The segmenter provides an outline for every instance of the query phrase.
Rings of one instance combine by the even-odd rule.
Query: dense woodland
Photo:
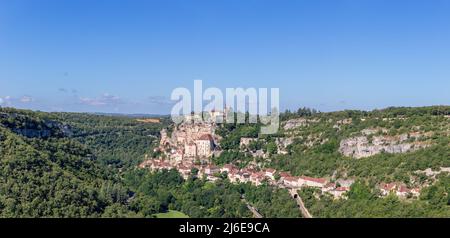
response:
[[[153,217],[158,213],[174,210],[180,211],[191,217],[248,217],[252,216],[242,199],[244,198],[266,217],[300,217],[294,200],[289,197],[287,191],[266,185],[256,187],[249,184],[230,184],[225,177],[214,183],[194,178],[183,180],[176,171],[163,171],[154,173],[136,168],[146,154],[150,155],[158,141],[161,128],[170,127],[169,118],[160,117],[161,123],[146,123],[127,117],[72,113],[48,113],[0,107],[0,217]],[[318,121],[292,131],[281,130],[277,135],[263,136],[258,134],[261,124],[225,124],[216,132],[224,138],[220,145],[224,152],[212,161],[218,165],[234,163],[242,168],[254,159],[248,154],[239,150],[239,142],[242,137],[258,137],[265,140],[251,144],[251,150],[261,149],[269,154],[269,159],[256,161],[264,166],[289,171],[294,175],[327,176],[333,174],[358,178],[359,182],[353,185],[346,200],[335,200],[325,195],[319,195],[312,189],[303,189],[301,194],[314,217],[450,217],[450,176],[445,173],[438,176],[431,186],[424,189],[419,199],[403,201],[394,196],[379,199],[375,185],[380,182],[400,181],[412,184],[411,177],[415,176],[422,180],[430,179],[419,175],[414,172],[428,168],[450,167],[450,156],[449,119],[443,115],[450,115],[450,107],[424,107],[420,108],[391,108],[369,112],[359,111],[348,111],[325,113],[303,108],[295,112],[287,111],[281,114],[282,121],[302,117]],[[339,143],[342,139],[359,133],[362,129],[379,127],[389,129],[386,133],[394,135],[411,131],[419,125],[422,131],[433,131],[432,146],[413,152],[401,154],[382,153],[368,158],[358,159],[345,157],[338,152]],[[289,154],[279,155],[274,141],[276,137],[287,137],[293,132],[301,138],[313,137],[319,142],[306,147],[307,139],[296,139],[288,148]],[[336,121],[351,118],[353,123],[334,128]],[[401,120],[380,120],[380,118],[404,118]]]

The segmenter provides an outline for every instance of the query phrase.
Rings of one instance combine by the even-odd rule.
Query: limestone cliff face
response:
[[[294,138],[290,137],[285,137],[287,138],[276,138],[275,141],[276,144],[278,149],[278,154],[288,154],[287,147],[294,142]]]
[[[429,146],[429,143],[416,141],[409,142],[408,139],[413,136],[406,134],[394,136],[374,136],[370,142],[366,135],[358,136],[345,139],[341,141],[340,145],[339,152],[346,156],[357,158],[362,158],[372,156],[383,152],[388,153],[404,153],[417,150]],[[415,134],[414,137],[419,136],[418,134]],[[367,132],[362,134],[368,134]]]
[[[280,138],[275,138],[275,141],[278,147],[279,146],[281,148],[285,149],[285,148],[294,142],[294,138],[290,137],[282,137]]]
[[[24,115],[13,113],[0,113],[0,124],[10,129],[14,132],[22,136],[29,138],[47,138],[52,136],[63,137],[69,137],[73,135],[71,128],[67,125],[60,122],[55,121],[46,119],[42,120],[37,120]]]
[[[41,128],[34,128],[30,127],[20,128],[12,128],[12,131],[25,137],[32,138],[47,138],[53,136],[65,136],[69,137],[73,135],[73,133],[68,125],[64,125],[60,123],[52,121],[46,121]]]
[[[300,127],[308,126],[310,123],[319,122],[319,119],[313,119],[299,118],[295,118],[297,119],[292,119],[285,122],[283,126],[284,131],[285,130],[289,130],[294,129]]]
[[[52,135],[52,131],[48,129],[33,129],[25,128],[22,128],[18,129],[12,129],[14,132],[25,137],[32,138],[47,138],[51,136]]]

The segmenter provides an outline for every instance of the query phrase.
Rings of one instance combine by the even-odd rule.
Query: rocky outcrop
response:
[[[345,119],[344,119],[336,121],[336,124],[332,125],[334,126],[332,127],[340,130],[342,128],[340,127],[344,125],[348,125],[352,124],[353,121],[352,118],[347,118]],[[331,122],[330,120],[329,122]]]
[[[22,128],[12,128],[11,130],[16,133],[28,138],[48,138],[52,136],[63,137],[69,137],[73,135],[72,131],[68,125],[64,125],[60,123],[52,121],[45,121],[41,127],[41,128],[26,127]]]
[[[73,133],[69,125],[57,121],[46,119],[36,119],[25,115],[14,113],[0,113],[0,124],[10,129],[15,133],[28,138],[48,138],[53,136],[60,137],[72,137]]]
[[[295,129],[295,128],[307,126],[311,123],[319,122],[320,119],[313,119],[299,118],[295,118],[297,119],[292,119],[285,122],[284,123],[283,128],[284,130],[288,130]]]
[[[280,138],[276,138],[275,141],[276,144],[278,149],[278,154],[288,154],[287,147],[294,142],[294,138],[290,137],[282,137]]]
[[[387,133],[388,131],[387,129],[383,128],[368,128],[364,129],[360,132],[364,135],[372,135],[378,133]]]
[[[69,137],[73,136],[73,132],[71,127],[69,125],[65,124],[55,121],[49,120],[45,120],[44,123],[46,126],[46,127],[60,135],[65,137]]]
[[[25,137],[32,138],[47,138],[51,136],[52,135],[52,131],[48,129],[33,129],[25,128],[21,128],[19,129],[12,129],[12,131],[16,133]]]
[[[240,138],[240,148],[249,148],[247,147],[251,144],[250,143],[258,141],[258,138],[251,138],[244,137]]]
[[[441,167],[437,170],[434,170],[430,168],[428,168],[424,170],[420,171],[421,170],[415,172],[417,173],[422,173],[429,177],[433,177],[433,178],[437,175],[443,173],[450,173],[450,167]]]
[[[429,146],[429,143],[416,141],[409,142],[408,138],[410,138],[409,134],[404,134],[396,136],[373,136],[370,141],[364,134],[373,134],[365,131],[362,136],[358,136],[345,139],[341,141],[340,145],[339,152],[346,156],[357,158],[369,157],[383,152],[388,153],[404,153],[417,150]]]

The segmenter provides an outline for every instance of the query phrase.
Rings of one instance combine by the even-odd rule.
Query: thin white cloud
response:
[[[35,98],[32,97],[28,95],[25,95],[21,97],[2,96],[0,96],[0,105],[6,106],[10,106],[14,107],[14,106],[32,103],[36,101]]]
[[[22,96],[19,100],[20,102],[25,103],[30,103],[35,101],[35,99],[30,96],[24,95],[26,96]]]
[[[175,102],[166,97],[162,96],[150,96],[148,99],[150,104],[163,105],[171,105],[175,103]]]
[[[123,104],[124,103],[122,99],[120,97],[108,94],[107,92],[99,97],[94,98],[84,97],[80,97],[79,100],[81,104],[83,104],[91,106],[115,106],[119,104]]]
[[[11,106],[12,102],[12,98],[9,96],[2,96],[4,97],[0,97],[0,104],[6,106],[4,105],[8,106]]]

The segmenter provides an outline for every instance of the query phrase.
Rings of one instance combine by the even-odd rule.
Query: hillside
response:
[[[159,130],[172,127],[166,116],[150,123],[133,118],[73,113],[48,113],[8,108],[0,108],[0,211],[0,217],[152,217],[172,210],[181,212],[190,217],[252,217],[251,213],[241,199],[243,195],[264,217],[300,217],[297,206],[286,190],[267,185],[231,184],[225,174],[214,183],[192,177],[185,179],[175,170],[155,172],[136,168],[146,155],[150,157],[154,155],[153,149],[160,139]],[[218,126],[216,133],[222,138],[219,145],[223,152],[211,160],[218,166],[231,163],[242,169],[249,165],[289,172],[296,176],[322,177],[332,182],[354,181],[344,199],[335,199],[317,189],[305,188],[299,191],[313,217],[450,217],[450,116],[450,106],[417,108],[391,108],[369,112],[359,111],[349,111],[322,113],[307,109],[283,113],[280,131],[275,135],[259,135],[260,124],[226,124]],[[404,184],[406,189],[421,188],[419,196],[401,198],[394,195],[381,196],[379,186],[388,183]],[[249,138],[247,146],[242,147],[242,138]]]
[[[218,131],[224,138],[220,143],[225,150],[220,157],[213,159],[217,164],[232,163],[241,167],[250,165],[262,168],[272,168],[278,171],[286,171],[295,176],[308,176],[326,179],[333,183],[351,181],[355,184],[347,195],[348,199],[334,200],[319,190],[305,188],[302,192],[314,216],[336,217],[347,217],[366,216],[385,217],[450,216],[450,181],[449,177],[450,165],[450,106],[435,106],[418,108],[392,108],[370,111],[347,111],[322,113],[304,108],[294,112],[287,111],[281,115],[282,120],[280,131],[275,135],[264,136],[258,135],[259,125],[250,124],[238,125],[224,125]],[[403,197],[380,195],[380,186],[394,185]],[[414,198],[406,191],[421,190],[420,196]],[[362,189],[366,195],[350,195],[362,192],[357,189]],[[356,207],[365,205],[368,210],[361,210]],[[244,148],[242,138],[249,142]],[[370,212],[376,207],[379,212]]]
[[[405,177],[415,171],[429,168],[450,167],[450,152],[449,148],[450,138],[450,107],[428,107],[426,108],[391,108],[384,110],[368,112],[350,111],[331,113],[322,113],[305,117],[295,118],[284,121],[282,125],[282,135],[292,142],[284,149],[289,153],[277,157],[272,160],[272,165],[281,168],[286,168],[295,174],[299,173],[320,176],[329,176],[333,173],[337,176],[359,176],[370,177],[378,181],[396,177]],[[298,121],[304,121],[304,125],[291,126]]]
[[[112,172],[96,163],[95,158],[86,147],[65,137],[64,125],[57,122],[22,114],[18,111],[6,113],[2,111],[0,122],[0,170],[2,174],[0,182],[0,217],[99,217],[113,205],[120,206],[124,204],[129,196],[129,191],[121,185],[119,178]]]
[[[90,148],[97,157],[98,161],[106,165],[122,169],[135,166],[144,159],[144,155],[152,152],[154,143],[158,140],[160,130],[168,124],[169,117],[153,119],[159,123],[147,123],[148,119],[141,121],[133,117],[117,116],[106,116],[78,113],[53,113],[48,115],[55,120],[65,123],[71,128],[72,132],[71,138]]]

